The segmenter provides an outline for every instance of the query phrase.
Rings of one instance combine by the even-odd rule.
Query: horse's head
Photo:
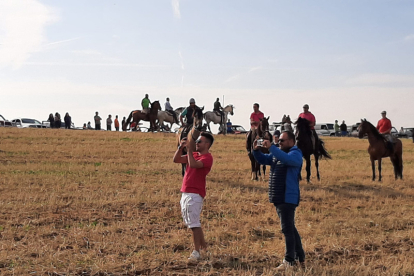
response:
[[[295,123],[297,132],[297,139],[301,139],[300,137],[301,135],[305,135],[309,136],[312,135],[311,130],[309,123],[310,122],[306,119],[299,117]]]
[[[268,118],[264,117],[265,118],[260,119],[260,123],[259,125],[260,129],[262,132],[269,131],[269,120],[270,116],[266,117]]]
[[[370,123],[365,119],[361,119],[361,123],[358,127],[357,129],[358,133],[358,137],[361,139],[363,138],[366,133],[367,135],[370,130]]]
[[[194,109],[192,117],[194,118],[193,123],[194,128],[201,130],[203,126],[203,117],[204,117],[203,113],[204,107],[200,108],[196,106]]]
[[[162,110],[159,101],[155,101],[151,103],[151,107],[150,111],[156,112],[154,111]]]
[[[223,110],[226,112],[229,112],[231,116],[232,115],[233,117],[234,113],[233,110],[235,107],[231,104],[227,105]]]

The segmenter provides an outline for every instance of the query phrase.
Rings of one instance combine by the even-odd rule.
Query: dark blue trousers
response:
[[[280,219],[282,231],[285,237],[286,252],[285,253],[285,259],[287,262],[292,263],[296,260],[303,262],[305,261],[305,253],[303,249],[300,236],[295,226],[295,213],[296,205],[287,203],[281,204],[275,204],[278,215]]]

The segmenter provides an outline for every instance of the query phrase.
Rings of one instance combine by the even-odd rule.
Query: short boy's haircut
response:
[[[254,103],[254,106],[257,106],[258,109],[260,107],[258,103]]]
[[[213,145],[214,141],[214,139],[213,135],[207,132],[203,132],[199,135],[204,137],[209,141],[210,145],[209,148]]]
[[[296,141],[295,136],[293,132],[289,131],[284,131],[281,133],[286,133],[289,139],[294,141],[295,143]]]

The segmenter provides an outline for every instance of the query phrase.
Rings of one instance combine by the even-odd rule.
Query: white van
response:
[[[332,123],[319,123],[315,124],[315,129],[316,133],[320,136],[335,136],[334,124]]]

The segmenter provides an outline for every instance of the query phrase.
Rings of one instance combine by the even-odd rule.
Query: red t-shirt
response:
[[[190,193],[195,193],[200,195],[203,199],[206,195],[206,176],[210,171],[213,164],[213,158],[211,153],[201,155],[197,152],[193,152],[193,156],[196,161],[201,161],[205,165],[201,168],[191,168],[187,162],[186,170],[181,189],[181,192]]]
[[[383,133],[390,133],[389,131],[392,127],[391,121],[387,118],[382,118],[382,119],[378,121],[377,127],[378,131],[382,134]]]
[[[306,113],[300,113],[299,117],[307,120],[310,122],[315,124],[316,122],[315,116],[310,112]],[[314,126],[312,126],[311,129],[314,129]]]
[[[263,113],[259,111],[258,113],[253,112],[250,117],[250,120],[252,120],[256,122],[259,122],[261,118],[262,119],[264,118],[264,114]],[[258,127],[259,125],[259,123],[251,123],[251,126]]]

